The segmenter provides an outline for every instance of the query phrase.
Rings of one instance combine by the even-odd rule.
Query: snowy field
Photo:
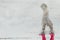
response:
[[[59,31],[60,30],[60,27],[59,27],[60,25],[59,25],[60,24],[60,2],[58,0],[0,0],[0,38],[1,40],[41,40],[41,36],[38,35],[41,32],[41,18],[42,18],[42,14],[44,13],[42,11],[41,9],[40,6],[42,3],[46,3],[48,5],[48,8],[49,8],[49,13],[50,15],[49,16],[52,21],[54,25],[54,32],[55,32],[55,40],[59,40],[60,39],[60,35],[59,34],[60,34],[60,31]],[[48,34],[46,34],[47,40],[49,40],[50,36]],[[48,29],[46,28],[46,32],[48,33],[49,30],[48,29],[50,29],[48,28]],[[48,30],[48,31],[47,30]]]

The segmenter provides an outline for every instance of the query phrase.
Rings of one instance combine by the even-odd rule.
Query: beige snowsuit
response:
[[[54,33],[53,32],[53,24],[49,18],[47,6],[44,2],[41,6],[41,7],[43,11],[42,23],[42,32],[43,34],[46,26],[46,25],[49,26],[50,30],[50,32]]]
[[[43,11],[44,13],[43,14],[42,23],[42,27],[43,33],[47,24],[48,27],[49,25],[50,31],[51,32],[53,32],[53,25],[51,21],[48,16],[48,10]]]

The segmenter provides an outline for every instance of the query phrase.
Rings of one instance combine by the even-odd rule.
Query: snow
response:
[[[59,34],[60,34],[60,31],[59,30],[60,30],[60,27],[59,27],[60,25],[59,24],[60,24],[60,18],[59,18],[60,17],[60,11],[59,11],[60,9],[59,8],[60,8],[60,5],[59,5],[60,2],[58,0],[0,0],[0,38],[2,38],[1,40],[41,40],[41,36],[38,35],[41,32],[41,18],[42,18],[42,14],[44,13],[42,11],[41,9],[40,6],[42,3],[46,3],[48,5],[49,8],[49,13],[50,15],[49,16],[50,16],[50,19],[51,19],[54,25],[54,32],[55,32],[55,40],[59,40],[60,39],[60,35]],[[46,38],[47,38],[47,40],[49,40],[50,36],[48,34],[46,34]],[[49,30],[46,28],[47,33]],[[3,39],[4,37],[5,39]],[[47,31],[48,30],[48,31]],[[6,38],[7,38],[7,39]]]

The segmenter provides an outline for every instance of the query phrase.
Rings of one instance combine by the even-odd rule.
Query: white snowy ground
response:
[[[41,36],[37,35],[41,32],[41,20],[43,12],[42,11],[40,7],[41,4],[43,3],[47,3],[49,7],[49,12],[50,16],[49,14],[51,21],[52,19],[52,21],[54,25],[55,39],[55,40],[59,40],[60,38],[60,34],[59,36],[60,32],[60,26],[59,28],[60,24],[59,26],[60,22],[60,3],[59,5],[60,2],[56,0],[0,0],[0,38],[2,38],[1,40],[41,40]],[[50,36],[47,34],[46,33],[47,40],[49,40]],[[47,33],[48,31],[47,30],[49,29],[46,28]],[[6,38],[8,39],[2,39],[5,38]],[[11,39],[9,39],[9,38],[10,38]]]

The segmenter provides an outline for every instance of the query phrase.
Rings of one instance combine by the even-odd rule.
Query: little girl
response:
[[[41,34],[42,34],[46,33],[44,32],[45,30],[46,25],[49,26],[50,30],[50,33],[53,33],[53,24],[49,18],[47,5],[44,3],[41,5],[41,7],[43,11],[42,23],[42,30]]]

